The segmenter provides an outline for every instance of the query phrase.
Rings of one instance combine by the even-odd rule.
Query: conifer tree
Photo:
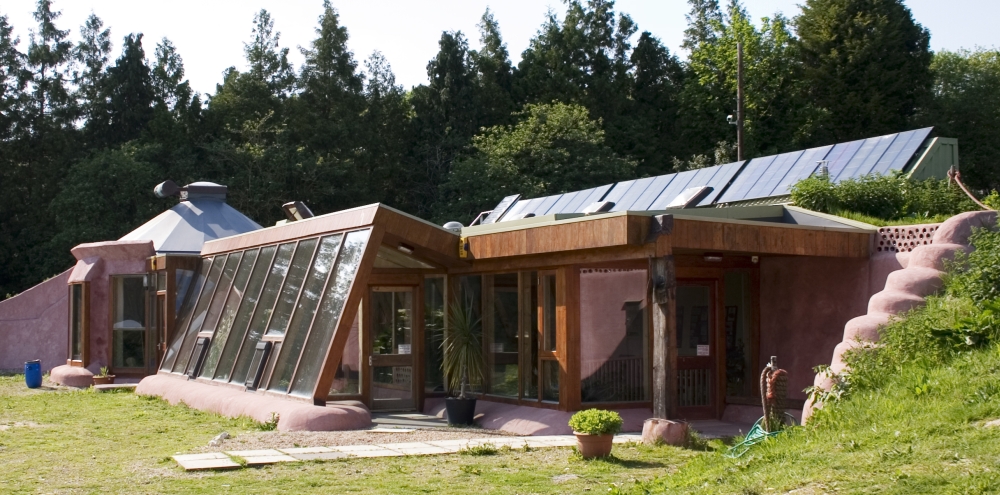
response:
[[[142,33],[127,35],[123,40],[122,54],[109,69],[103,85],[102,96],[105,102],[105,109],[101,116],[90,124],[99,141],[108,146],[113,146],[139,138],[153,117],[153,107],[156,97],[151,70],[147,63],[142,45]]]
[[[488,8],[477,25],[480,31],[481,50],[471,52],[475,72],[480,114],[478,127],[487,127],[510,122],[512,113],[515,109],[512,92],[513,76],[513,67],[510,61],[506,44],[501,37],[499,25]]]
[[[33,15],[38,24],[38,30],[31,34],[27,55],[27,66],[31,73],[31,124],[36,135],[44,134],[50,129],[55,131],[72,125],[75,115],[75,106],[70,94],[70,65],[72,61],[72,44],[68,39],[69,31],[56,28],[55,22],[61,15],[61,11],[52,11],[51,0],[38,0],[37,7]]]
[[[73,81],[76,88],[76,96],[82,117],[85,123],[93,119],[101,119],[97,114],[104,109],[105,105],[102,99],[102,89],[111,50],[110,29],[104,29],[103,21],[92,13],[81,27],[80,32],[81,39],[74,49],[73,54],[77,67],[73,74]]]

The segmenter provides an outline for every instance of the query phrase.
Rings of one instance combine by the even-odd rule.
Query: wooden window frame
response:
[[[66,364],[75,367],[86,367],[89,363],[90,317],[90,282],[80,282],[68,284],[69,295],[68,314],[69,318],[68,347],[68,352]],[[73,359],[73,321],[75,305],[74,304],[73,291],[76,286],[81,286],[81,297],[80,305],[82,308],[80,320],[80,333],[81,351],[79,360]]]
[[[116,281],[128,278],[143,278],[143,294],[144,314],[143,318],[144,346],[143,353],[144,359],[149,359],[149,348],[150,342],[148,314],[149,308],[147,307],[149,290],[148,283],[148,273],[123,273],[110,275],[108,279],[109,296],[108,325],[109,334],[108,349],[108,367],[112,373],[128,376],[137,375],[144,375],[149,366],[148,362],[143,367],[122,367],[118,368],[114,367],[115,357],[115,305],[117,301]]]

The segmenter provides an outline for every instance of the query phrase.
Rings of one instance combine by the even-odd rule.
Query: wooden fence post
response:
[[[654,418],[665,419],[677,416],[677,353],[676,330],[676,277],[675,264],[673,254],[661,257],[650,258],[650,269],[653,334],[653,414]]]

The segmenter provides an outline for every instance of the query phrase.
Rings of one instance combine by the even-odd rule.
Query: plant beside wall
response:
[[[572,428],[577,439],[577,446],[582,457],[586,458],[603,457],[609,455],[612,448],[614,435],[622,430],[623,420],[617,412],[599,409],[590,409],[575,413],[571,418],[568,424]]]
[[[483,371],[485,364],[480,336],[481,332],[481,318],[476,315],[470,302],[463,304],[456,302],[451,305],[449,313],[448,327],[442,340],[443,357],[442,368],[450,392],[458,391],[458,396],[446,398],[447,417],[449,425],[474,425],[476,398],[470,395],[470,385],[483,383]]]
[[[115,379],[115,375],[109,374],[109,370],[106,366],[100,368],[100,372],[93,377],[93,381],[94,385],[113,384]]]

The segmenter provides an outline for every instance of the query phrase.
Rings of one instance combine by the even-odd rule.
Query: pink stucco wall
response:
[[[806,396],[803,390],[812,385],[815,374],[812,369],[816,365],[829,364],[832,351],[841,342],[845,323],[852,318],[865,313],[873,284],[884,286],[890,263],[888,259],[882,261],[878,272],[872,281],[871,259],[855,259],[803,257],[762,257],[760,261],[761,284],[761,306],[759,359],[762,366],[773,356],[777,356],[778,365],[789,372],[789,399],[805,400]]]
[[[40,359],[43,371],[47,371],[56,366],[65,364],[68,351],[68,295],[67,282],[71,269],[33,287],[9,299],[0,302],[0,370],[23,370],[24,361]]]

